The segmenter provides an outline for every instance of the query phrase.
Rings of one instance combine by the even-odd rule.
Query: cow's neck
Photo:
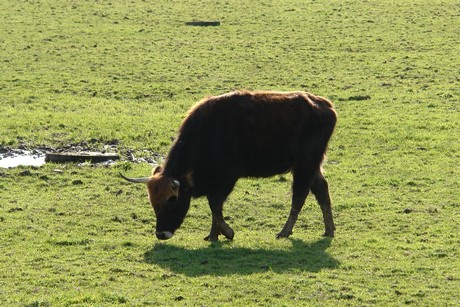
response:
[[[186,145],[181,141],[177,139],[172,146],[165,161],[164,166],[163,174],[166,176],[171,177],[178,180],[184,177],[191,169],[190,164],[191,158],[186,149]]]

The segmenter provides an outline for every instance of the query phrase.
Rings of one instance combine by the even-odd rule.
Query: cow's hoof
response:
[[[336,229],[334,225],[330,226],[327,225],[325,228],[325,234],[324,232],[323,236],[328,237],[329,237],[333,238],[334,236],[335,229]]]
[[[281,232],[277,234],[276,238],[278,239],[283,238],[288,238],[291,234],[292,236],[292,232],[285,232],[281,231]]]
[[[231,228],[227,226],[225,229],[222,229],[222,234],[229,240],[233,240],[234,236],[234,232]]]
[[[217,242],[218,240],[218,235],[213,235],[211,234],[207,236],[203,239],[206,241],[211,242]]]

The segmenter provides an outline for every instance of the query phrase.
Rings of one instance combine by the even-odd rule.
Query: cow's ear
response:
[[[152,175],[154,175],[162,172],[163,168],[160,166],[155,166],[157,167],[153,168],[152,173]]]

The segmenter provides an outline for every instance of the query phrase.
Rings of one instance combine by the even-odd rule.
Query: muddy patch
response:
[[[45,158],[45,162],[63,163],[64,162],[79,162],[81,163],[86,162],[95,164],[100,163],[109,162],[119,160],[120,156],[118,154],[114,153],[89,152],[69,152],[53,153],[47,152]]]
[[[113,145],[106,145],[102,150],[79,145],[71,146],[70,145],[63,148],[36,148],[32,149],[24,148],[15,149],[3,147],[0,147],[0,168],[12,168],[20,166],[31,166],[38,167],[48,163],[76,163],[81,164],[88,163],[98,165],[110,166],[114,164],[118,161],[122,161],[136,163],[141,163],[158,164],[162,161],[163,156],[150,150],[140,150],[136,151],[127,149],[120,149]]]

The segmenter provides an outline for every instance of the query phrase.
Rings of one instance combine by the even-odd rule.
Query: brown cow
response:
[[[218,96],[209,97],[202,100],[191,109],[180,127],[179,133],[169,152],[163,167],[156,167],[149,178],[128,178],[122,175],[127,181],[147,184],[149,199],[157,218],[156,235],[161,240],[170,239],[182,223],[188,211],[192,197],[206,196],[212,213],[212,223],[210,234],[204,239],[215,242],[220,234],[231,240],[234,236],[234,232],[224,220],[222,212],[223,204],[240,177],[267,177],[291,171],[293,175],[291,211],[285,224],[277,238],[287,237],[291,234],[299,213],[310,190],[315,196],[321,208],[325,226],[325,235],[333,238],[335,228],[332,215],[328,185],[322,173],[321,165],[336,122],[336,114],[330,100],[304,92],[260,92],[238,91]]]

